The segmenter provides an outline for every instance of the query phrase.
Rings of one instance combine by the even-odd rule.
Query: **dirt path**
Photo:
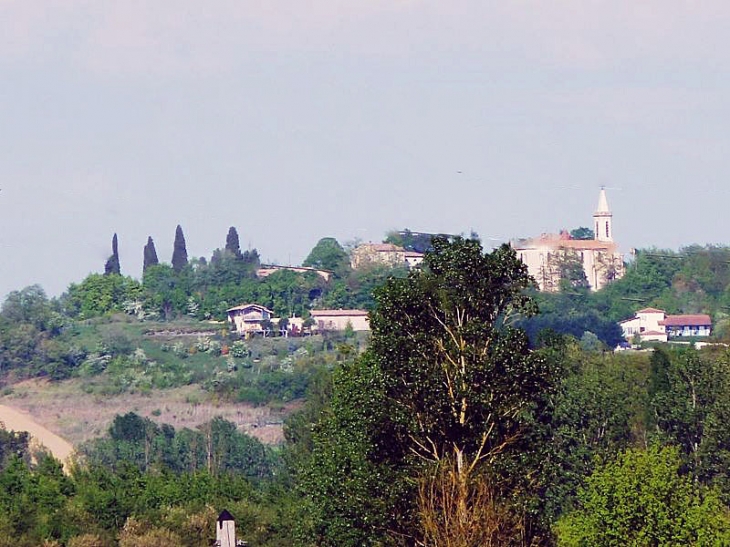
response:
[[[72,445],[67,441],[34,421],[30,415],[5,405],[0,405],[0,420],[4,425],[6,430],[23,431],[27,431],[31,436],[35,440],[41,444],[50,451],[53,456],[65,464],[74,450]]]

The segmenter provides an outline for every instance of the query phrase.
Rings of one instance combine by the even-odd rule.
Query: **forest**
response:
[[[104,273],[92,274],[52,299],[38,285],[11,292],[0,308],[0,381],[8,394],[20,380],[80,381],[90,396],[162,390],[192,384],[203,386],[210,398],[251,405],[298,404],[285,420],[283,444],[267,446],[220,417],[193,428],[177,428],[131,412],[116,416],[103,436],[82,443],[69,470],[30,443],[26,433],[0,430],[0,545],[95,546],[209,545],[216,516],[224,507],[235,516],[240,536],[252,546],[730,545],[730,433],[730,360],[727,309],[730,302],[730,249],[716,246],[638,250],[623,278],[594,293],[567,269],[560,293],[540,294],[508,245],[486,252],[476,238],[438,237],[425,247],[421,238],[401,238],[399,243],[427,251],[422,269],[378,267],[352,271],[346,250],[333,238],[322,238],[302,264],[334,273],[328,282],[313,272],[280,271],[258,279],[258,252],[240,250],[234,227],[210,259],[188,259],[179,226],[171,265],[159,263],[151,237],[144,249],[145,266],[141,281],[122,274],[115,235]],[[308,337],[241,340],[223,323],[227,307],[255,301],[286,317],[322,307],[369,309],[372,331],[368,339],[350,331]],[[621,334],[616,322],[649,305],[675,313],[709,313],[714,321],[713,348],[665,345],[640,351],[613,353]],[[172,326],[195,333],[173,341],[156,335]]]

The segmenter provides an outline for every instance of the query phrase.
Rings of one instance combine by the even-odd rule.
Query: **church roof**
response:
[[[614,242],[610,241],[567,239],[558,234],[543,234],[542,236],[524,240],[520,240],[513,242],[513,247],[517,250],[522,250],[534,248],[567,249],[571,249],[576,251],[587,250],[591,250],[611,252],[616,252],[617,246]]]

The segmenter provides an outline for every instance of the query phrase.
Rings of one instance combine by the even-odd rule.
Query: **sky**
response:
[[[266,263],[299,264],[321,237],[334,236],[341,242],[381,240],[389,229],[479,234],[488,247],[505,240],[591,225],[600,187],[605,185],[614,217],[614,235],[622,251],[652,246],[675,249],[695,243],[730,244],[728,205],[730,201],[730,3],[718,1],[480,0],[205,0],[0,0],[0,296],[38,282],[53,297],[92,272],[101,272],[117,232],[122,273],[140,278],[146,237],[153,237],[160,259],[169,263],[176,225],[183,226],[189,255],[209,257],[235,225],[243,248],[256,248]]]

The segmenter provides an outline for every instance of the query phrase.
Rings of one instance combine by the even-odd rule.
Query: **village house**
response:
[[[402,247],[388,243],[366,243],[360,245],[351,251],[351,268],[356,269],[373,264],[385,265],[391,267],[399,267],[397,266],[412,267],[417,266],[423,259],[423,254],[411,251],[407,251]]]
[[[262,335],[266,336],[271,334],[271,329],[278,329],[278,335],[282,336],[297,335],[302,334],[304,330],[303,319],[300,317],[292,317],[286,318],[283,324],[282,319],[278,317],[274,317],[274,313],[266,307],[256,304],[243,304],[231,308],[227,310],[228,316],[228,320],[233,326],[237,333],[243,336]]]
[[[632,341],[638,338],[641,342],[654,341],[666,342],[671,339],[694,337],[709,337],[713,328],[710,315],[702,314],[666,315],[665,311],[653,308],[646,308],[636,312],[635,317],[620,322],[619,324],[627,341]]]
[[[345,330],[349,324],[354,331],[370,331],[368,312],[364,310],[351,309],[349,310],[338,309],[336,310],[310,310],[311,317],[314,321],[313,329],[321,331],[338,331]]]
[[[559,234],[544,234],[536,238],[512,241],[512,245],[519,259],[527,265],[529,274],[534,277],[541,291],[557,292],[560,288],[562,266],[566,260],[575,260],[580,262],[591,290],[599,290],[613,280],[621,278],[624,273],[623,257],[613,239],[612,213],[608,205],[605,189],[601,187],[597,209],[593,216],[594,239],[590,240],[572,239],[568,232],[564,231]]]
[[[266,329],[264,328],[265,322],[269,322],[273,320],[274,316],[273,312],[264,306],[257,304],[244,304],[227,309],[228,320],[234,327],[237,333],[243,335],[264,334]]]

